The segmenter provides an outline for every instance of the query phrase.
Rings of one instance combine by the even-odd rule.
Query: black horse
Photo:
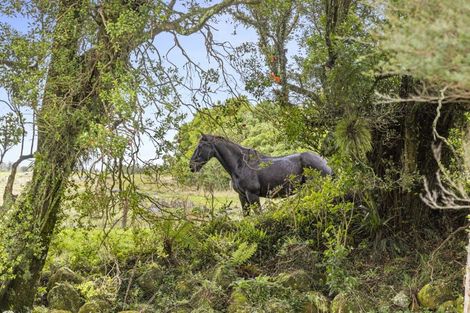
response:
[[[190,162],[190,168],[192,172],[197,172],[214,156],[231,176],[233,189],[238,193],[243,210],[245,216],[249,214],[251,205],[260,206],[260,197],[285,197],[292,194],[296,186],[305,182],[306,178],[304,174],[304,168],[310,168],[320,170],[322,176],[333,175],[332,169],[327,164],[326,160],[316,154],[309,152],[300,153],[279,157],[271,157],[262,154],[253,149],[243,147],[222,137],[210,135],[202,135],[197,147],[192,156]]]

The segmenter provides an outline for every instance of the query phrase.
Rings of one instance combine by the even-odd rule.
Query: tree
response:
[[[276,91],[277,100],[282,104],[287,105],[289,102],[289,90],[294,89],[298,92],[307,92],[307,90],[298,87],[290,83],[291,78],[288,74],[287,44],[291,40],[293,35],[298,30],[303,1],[285,1],[271,0],[269,1],[263,1],[261,5],[253,6],[249,7],[245,10],[239,8],[233,11],[233,16],[246,26],[252,27],[256,30],[259,39],[258,44],[259,49],[269,70],[269,78],[276,84],[280,86],[280,90]],[[253,69],[253,75],[249,79],[253,82],[266,80],[265,73],[259,71],[259,69]],[[309,93],[310,96],[315,96],[313,93]]]
[[[295,55],[292,59],[297,61],[298,66],[287,66],[286,78],[289,95],[302,95],[301,101],[297,101],[297,107],[288,109],[290,113],[284,123],[285,128],[291,128],[293,124],[304,125],[295,132],[284,130],[294,140],[300,140],[309,145],[323,148],[326,154],[336,150],[343,155],[343,159],[350,159],[356,174],[364,178],[359,180],[358,192],[364,203],[380,217],[382,222],[399,229],[407,224],[421,225],[425,219],[429,226],[439,223],[439,219],[434,218],[435,212],[429,211],[418,195],[422,191],[421,176],[426,176],[431,184],[435,183],[434,174],[439,166],[432,156],[431,145],[433,141],[432,126],[437,105],[436,101],[417,101],[405,103],[401,101],[385,101],[379,94],[395,99],[402,98],[412,99],[422,85],[418,77],[413,77],[406,72],[384,71],[382,66],[391,55],[378,48],[381,43],[379,35],[385,21],[382,8],[377,8],[361,1],[337,0],[325,0],[316,2],[294,2],[296,7],[269,1],[270,8],[264,10],[265,15],[256,14],[261,7],[249,10],[240,9],[233,14],[243,23],[254,27],[260,35],[259,54],[266,56],[266,67],[270,67],[269,56],[266,52],[263,36],[275,43],[277,38],[288,40],[299,36],[299,47],[305,48],[305,54]],[[437,126],[438,132],[446,137],[451,128],[459,125],[461,113],[466,108],[457,104],[453,107],[443,108],[442,116]],[[292,24],[293,19],[276,18],[278,13],[271,12],[286,12],[284,16],[296,16],[297,24],[303,25],[302,31],[295,27],[284,27]],[[269,28],[272,33],[263,35],[265,21],[280,26]],[[406,51],[406,43],[412,40],[408,37],[397,45]],[[400,12],[404,14],[420,12],[407,7]],[[287,54],[281,50],[276,51],[282,54],[278,59],[283,60]],[[315,134],[326,132],[326,136],[318,138]],[[410,37],[416,30],[410,26]],[[395,31],[396,37],[400,38],[401,31]],[[295,103],[293,97],[289,96],[289,103]],[[284,40],[282,46],[289,46]],[[284,35],[286,28],[290,33]]]
[[[390,6],[388,13],[389,23],[384,30],[382,46],[391,55],[383,67],[387,70],[405,75],[411,75],[421,81],[416,92],[399,100],[410,103],[423,102],[429,104],[437,102],[435,118],[431,126],[432,150],[437,166],[434,170],[434,184],[429,181],[429,177],[424,177],[425,192],[421,196],[423,202],[431,208],[443,210],[470,210],[470,196],[468,186],[470,174],[470,121],[469,117],[470,103],[470,61],[463,56],[468,54],[468,34],[470,30],[470,5],[464,1],[435,1],[431,0],[424,3],[417,1],[402,1]],[[462,115],[460,126],[460,152],[457,148],[439,127],[448,112],[460,110],[467,112]],[[467,258],[465,279],[464,312],[470,312],[470,234],[468,235]],[[451,168],[445,161],[445,150],[454,160],[456,170]]]
[[[5,156],[8,151],[20,142],[20,139],[22,134],[22,130],[18,121],[15,117],[13,113],[9,113],[0,117],[0,164],[2,164]]]
[[[188,35],[201,30],[211,17],[234,5],[256,2],[248,0],[224,0],[207,7],[202,7],[191,1],[187,2],[187,12],[176,8],[176,2],[125,0],[102,1],[63,0],[59,1],[17,2],[2,4],[1,8],[4,14],[22,14],[30,17],[33,28],[25,36],[4,25],[3,31],[5,38],[1,44],[1,65],[5,71],[2,75],[3,86],[13,92],[16,102],[29,106],[35,111],[38,138],[32,180],[3,218],[2,233],[4,237],[0,246],[0,309],[21,312],[27,311],[32,305],[38,279],[46,257],[50,241],[61,212],[61,204],[72,173],[83,160],[96,160],[105,166],[113,167],[115,160],[135,154],[139,147],[135,142],[140,135],[149,133],[149,127],[156,126],[146,119],[142,112],[151,105],[169,105],[176,97],[171,100],[171,73],[165,72],[159,62],[154,62],[153,39],[162,32],[171,32],[175,34]]]

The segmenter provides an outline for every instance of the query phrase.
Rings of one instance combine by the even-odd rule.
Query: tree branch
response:
[[[321,99],[319,95],[316,93],[312,91],[296,85],[289,83],[287,83],[287,85],[288,89],[298,94],[300,94],[306,96],[310,98],[318,104],[321,103]]]
[[[12,164],[11,171],[4,189],[3,200],[3,204],[0,208],[2,211],[6,211],[10,208],[12,203],[14,203],[16,195],[13,195],[13,188],[17,172],[17,169],[21,162],[34,157],[33,153],[28,155],[24,155],[20,156],[20,158]]]
[[[231,6],[243,4],[258,4],[261,0],[224,0],[221,2],[206,8],[195,8],[186,13],[182,14],[177,18],[171,21],[155,25],[148,33],[147,38],[152,38],[162,32],[174,31],[181,35],[190,35],[202,29],[210,18]],[[193,25],[185,27],[181,25],[184,21],[196,19]]]

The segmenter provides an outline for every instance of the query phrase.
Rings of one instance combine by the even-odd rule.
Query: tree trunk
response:
[[[468,234],[467,255],[466,271],[465,278],[465,285],[464,306],[464,313],[470,313],[470,231],[467,229]],[[463,148],[464,152],[464,169],[470,172],[470,125],[468,125],[466,131],[464,138]]]
[[[32,181],[27,190],[22,195],[14,214],[11,218],[6,239],[8,246],[11,261],[13,265],[12,270],[13,275],[9,281],[3,283],[0,298],[0,310],[13,310],[17,312],[28,312],[33,302],[40,273],[44,265],[53,231],[56,225],[62,197],[68,179],[72,171],[75,160],[76,150],[64,148],[60,149],[51,149],[45,155],[45,160],[36,159]],[[73,142],[73,136],[66,139]],[[64,142],[57,142],[58,145]]]
[[[81,130],[85,127],[86,120],[76,104],[83,103],[86,88],[90,88],[88,83],[76,85],[76,81],[82,81],[82,64],[77,52],[80,35],[80,26],[83,20],[82,0],[63,0],[60,4],[61,18],[57,21],[50,65],[41,109],[37,116],[38,136],[38,149],[36,153],[32,181],[20,196],[7,219],[6,234],[3,244],[9,256],[8,273],[1,273],[3,280],[0,285],[0,311],[11,310],[18,312],[29,312],[34,300],[38,280],[46,259],[51,238],[59,216],[61,200],[74,166],[80,154],[77,148],[76,142]]]
[[[13,163],[11,167],[10,174],[8,177],[7,182],[4,189],[3,200],[3,204],[0,208],[0,213],[4,214],[11,208],[15,201],[16,197],[13,193],[14,182],[15,182],[18,167],[23,161],[28,159],[33,158],[33,155],[22,155],[18,160]]]
[[[404,103],[402,109],[394,125],[384,133],[375,132],[374,137],[374,148],[369,157],[369,161],[373,168],[376,175],[386,181],[397,182],[386,188],[380,188],[376,199],[380,215],[387,218],[393,216],[392,222],[395,228],[423,225],[423,223],[430,223],[427,225],[438,225],[440,220],[435,218],[440,212],[432,210],[423,203],[419,196],[423,188],[421,177],[425,176],[432,185],[435,181],[435,174],[438,169],[437,163],[433,156],[432,149],[433,140],[432,129],[432,124],[435,117],[436,104],[430,103]],[[454,124],[456,113],[455,109],[446,107],[442,111],[441,118],[437,126],[440,134],[446,137]],[[409,98],[413,83],[410,77],[406,76],[402,78],[400,97]],[[394,136],[389,135],[394,132]]]

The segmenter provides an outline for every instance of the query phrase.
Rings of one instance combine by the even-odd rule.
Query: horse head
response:
[[[190,160],[190,168],[191,172],[196,172],[200,171],[203,166],[213,157],[215,156],[215,151],[214,144],[210,140],[209,136],[203,134],[200,139],[198,144]]]

